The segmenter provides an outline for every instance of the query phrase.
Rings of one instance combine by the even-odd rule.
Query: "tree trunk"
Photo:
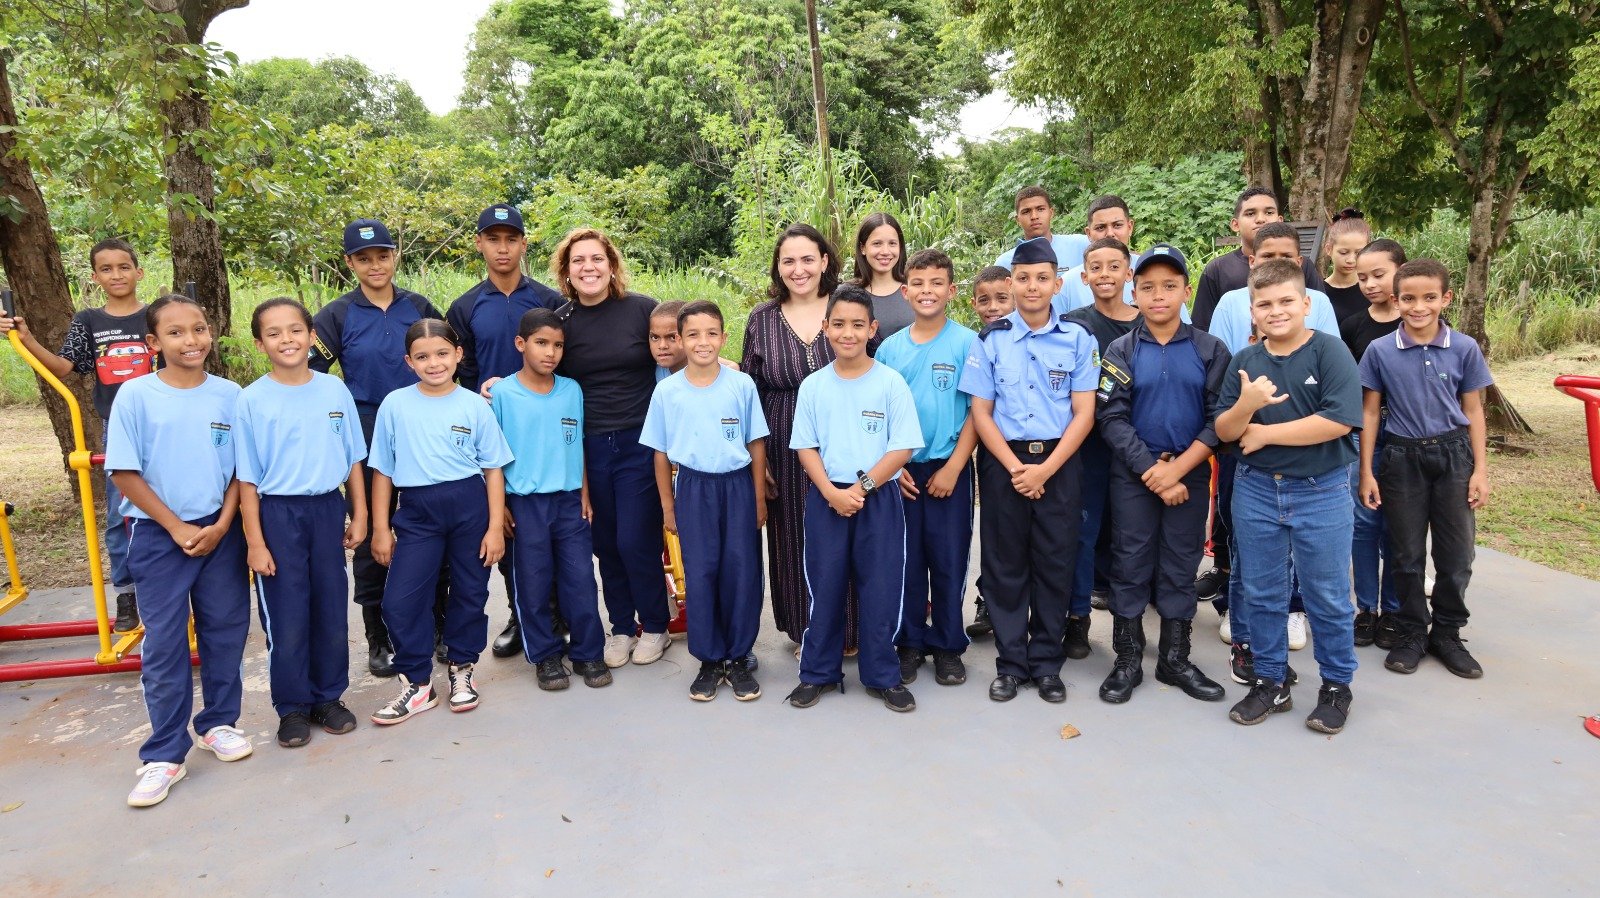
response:
[[[74,312],[64,265],[44,200],[27,160],[16,151],[18,118],[10,89],[7,53],[0,49],[0,192],[0,204],[15,206],[11,211],[0,209],[0,261],[15,297],[17,313],[24,315],[35,337],[46,347],[60,347]],[[41,379],[37,382],[66,466],[66,454],[75,449],[70,414],[66,402]],[[84,422],[86,443],[91,449],[99,447],[101,424],[93,406],[88,386],[83,378],[69,377],[64,380],[77,398]],[[76,492],[76,476],[68,476]]]
[[[1486,308],[1489,283],[1489,267],[1494,254],[1493,239],[1493,225],[1495,218],[1495,187],[1491,179],[1474,183],[1469,220],[1469,234],[1467,246],[1467,274],[1458,296],[1455,327],[1476,340],[1487,356],[1491,349],[1486,327]]]

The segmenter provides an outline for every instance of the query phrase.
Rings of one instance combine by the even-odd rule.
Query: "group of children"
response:
[[[1337,734],[1348,719],[1356,644],[1388,647],[1387,668],[1409,674],[1430,653],[1461,677],[1483,673],[1460,639],[1473,551],[1473,511],[1488,498],[1481,391],[1492,382],[1478,346],[1440,320],[1451,299],[1448,271],[1371,235],[1357,214],[1343,214],[1330,233],[1331,289],[1356,289],[1368,304],[1334,323],[1328,297],[1310,288],[1295,229],[1281,223],[1271,192],[1252,188],[1235,205],[1243,268],[1224,255],[1200,277],[1213,299],[1188,322],[1191,274],[1183,253],[1164,242],[1132,255],[1133,215],[1116,196],[1093,203],[1083,240],[1051,235],[1049,195],[1032,187],[1017,197],[1025,240],[972,280],[979,334],[949,318],[959,279],[948,255],[925,249],[904,260],[903,296],[913,320],[878,345],[874,295],[848,283],[829,296],[822,328],[835,359],[802,381],[789,445],[808,477],[803,568],[811,604],[790,705],[806,708],[842,685],[847,594],[859,600],[859,676],[868,693],[896,712],[916,708],[909,688],[930,653],[939,685],[964,684],[967,636],[993,631],[998,655],[990,699],[1006,702],[1030,685],[1048,702],[1064,702],[1063,660],[1088,656],[1090,593],[1104,576],[1116,659],[1098,694],[1125,703],[1142,680],[1146,607],[1161,617],[1155,677],[1202,701],[1226,696],[1189,658],[1198,594],[1224,599],[1232,678],[1250,688],[1229,717],[1246,725],[1291,708],[1293,615],[1307,618],[1323,682],[1308,727]],[[137,256],[121,240],[98,243],[91,256],[107,307],[78,314],[59,357],[36,343],[22,318],[0,320],[58,373],[96,371],[111,487],[110,540],[121,630],[145,625],[143,683],[152,724],[130,805],[155,805],[183,775],[192,717],[186,622],[194,615],[205,707],[192,721],[199,745],[229,762],[253,751],[239,728],[240,663],[249,624],[246,566],[254,575],[281,745],[305,745],[313,728],[349,733],[344,551],[366,547],[381,599],[363,602],[372,656],[401,677],[402,692],[370,717],[392,726],[437,705],[433,659],[445,662],[447,706],[461,713],[480,703],[473,667],[486,647],[488,576],[503,558],[520,645],[543,690],[567,687],[566,656],[589,687],[611,683],[593,568],[582,388],[560,374],[569,320],[519,272],[521,256],[495,244],[521,217],[501,204],[480,215],[480,242],[498,303],[456,302],[448,323],[423,299],[393,287],[394,246],[380,222],[352,222],[345,255],[361,286],[314,318],[298,301],[273,298],[253,311],[251,332],[272,370],[244,389],[205,371],[214,338],[198,303],[176,294],[139,306]],[[768,506],[767,425],[753,380],[720,358],[727,327],[717,304],[700,301],[654,307],[648,343],[660,369],[638,441],[655,453],[655,480],[666,527],[680,535],[687,584],[688,650],[701,664],[689,697],[709,702],[725,683],[740,702],[760,697],[753,651],[762,612],[761,534]],[[962,630],[975,507],[981,553],[979,620]],[[1429,605],[1423,558],[1430,533],[1436,577]],[[1215,569],[1195,579],[1211,527]]]

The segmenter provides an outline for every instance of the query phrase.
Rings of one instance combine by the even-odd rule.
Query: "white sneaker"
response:
[[[1290,650],[1301,650],[1307,645],[1307,617],[1305,612],[1291,612],[1288,616],[1287,629],[1288,645]]]
[[[240,760],[253,754],[253,746],[238,728],[230,726],[219,726],[211,729],[197,743],[198,747],[211,751],[220,761],[229,762]]]
[[[477,707],[481,698],[475,687],[472,663],[457,665],[453,664],[449,666],[448,675],[450,686],[449,707],[452,712],[464,712],[472,710]]]
[[[1435,584],[1435,577],[1425,575],[1424,590],[1426,596],[1430,598],[1432,597]]]
[[[134,807],[149,807],[160,803],[166,798],[171,786],[183,778],[186,772],[183,765],[165,762],[150,762],[137,769],[140,779],[127,798],[128,805]]]
[[[1219,636],[1222,642],[1230,645],[1232,644],[1230,619],[1227,611],[1223,611],[1220,616],[1219,631]]]
[[[670,634],[664,633],[654,634],[646,632],[638,641],[632,652],[632,663],[640,665],[653,663],[662,657],[671,644]]]
[[[372,715],[371,719],[375,724],[384,725],[397,724],[413,716],[436,706],[439,700],[431,687],[431,681],[418,684],[411,683],[404,675],[399,675],[403,690],[400,695]]]
[[[603,655],[604,662],[608,668],[619,668],[629,664],[630,655],[638,641],[635,637],[624,635],[614,635],[607,638]]]

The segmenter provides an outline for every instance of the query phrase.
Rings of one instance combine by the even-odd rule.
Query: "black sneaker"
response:
[[[993,630],[986,601],[981,595],[976,598],[974,622],[966,627],[966,634],[970,637],[977,637],[991,635]]]
[[[308,743],[311,736],[310,722],[307,715],[302,712],[292,712],[281,717],[277,735],[277,740],[280,746],[290,748],[303,746]]]
[[[537,684],[540,689],[546,691],[559,691],[567,689],[570,684],[569,675],[560,655],[557,654],[538,662],[536,666],[536,674]]]
[[[903,684],[886,689],[867,688],[866,692],[872,697],[881,699],[886,707],[895,712],[909,712],[914,711],[916,707],[914,698],[909,690]]]
[[[1286,663],[1285,668],[1285,683],[1291,686],[1298,685],[1299,680],[1298,675],[1292,666]]]
[[[924,662],[924,657],[921,649],[903,646],[899,646],[896,650],[898,658],[902,684],[905,685],[915,682],[918,676],[918,670]]]
[[[1231,720],[1242,725],[1255,725],[1265,720],[1269,714],[1285,712],[1292,709],[1292,699],[1289,685],[1274,683],[1258,678],[1254,682],[1246,696],[1232,707],[1229,715]]]
[[[1315,709],[1306,720],[1307,727],[1316,731],[1329,734],[1336,734],[1342,731],[1347,721],[1349,707],[1353,698],[1349,684],[1332,683],[1324,680],[1318,694],[1318,703]]]
[[[1374,643],[1377,647],[1387,650],[1392,649],[1399,643],[1402,633],[1397,613],[1391,613],[1380,614],[1374,636]]]
[[[757,681],[751,672],[738,661],[727,663],[725,674],[725,679],[732,689],[736,700],[743,702],[757,699],[761,697],[761,690]]]
[[[588,688],[600,688],[611,685],[613,681],[613,676],[610,670],[601,659],[591,661],[574,661],[572,667],[573,673],[581,677]]]
[[[1378,616],[1375,611],[1360,609],[1354,617],[1354,644],[1359,647],[1371,646],[1375,640],[1378,622]]]
[[[1108,589],[1099,588],[1095,588],[1091,590],[1090,604],[1092,609],[1099,610],[1108,610],[1110,594]]]
[[[357,722],[354,714],[340,701],[335,700],[318,704],[313,707],[309,717],[312,722],[322,726],[327,733],[338,735],[349,733],[356,728]]]
[[[1405,674],[1414,673],[1427,651],[1428,638],[1423,632],[1406,632],[1401,634],[1399,640],[1389,652],[1383,665],[1389,670]]]
[[[1087,615],[1079,617],[1069,617],[1066,622],[1063,644],[1064,650],[1067,658],[1077,660],[1087,658],[1091,652],[1088,636],[1090,627],[1090,619]]]
[[[116,594],[116,614],[113,629],[115,633],[126,633],[131,632],[139,627],[140,623],[135,592],[130,591]]]
[[[703,661],[698,674],[690,686],[690,699],[699,702],[709,702],[716,697],[718,685],[722,682],[724,676],[723,663],[716,661]]]
[[[436,634],[434,655],[437,661],[442,664],[449,664],[448,649],[443,640],[442,634]]]
[[[1451,673],[1459,677],[1471,679],[1481,678],[1484,670],[1464,646],[1458,630],[1451,628],[1435,627],[1428,640],[1427,653],[1439,659]]]
[[[954,652],[935,651],[933,660],[936,681],[939,685],[952,686],[964,684],[967,678],[965,666],[960,655]]]
[[[732,664],[739,667],[746,671],[753,674],[759,670],[759,662],[754,652],[752,651]]]
[[[839,688],[839,683],[815,684],[801,682],[786,698],[786,702],[797,708],[808,708],[817,704],[822,694],[834,691]]]
[[[1226,588],[1229,576],[1227,571],[1220,570],[1215,567],[1199,575],[1194,582],[1194,587],[1198,601],[1211,601],[1216,599],[1222,590]]]
[[[1249,685],[1255,681],[1253,652],[1248,644],[1233,643],[1230,652],[1230,677],[1237,683],[1241,685]]]

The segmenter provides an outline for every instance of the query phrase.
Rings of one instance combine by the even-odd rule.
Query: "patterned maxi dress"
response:
[[[795,642],[799,642],[808,624],[809,596],[803,573],[803,528],[804,496],[809,480],[800,465],[797,453],[789,447],[799,387],[806,376],[835,360],[833,350],[820,331],[808,344],[795,333],[774,299],[757,304],[748,317],[740,368],[754,379],[770,431],[767,443],[768,468],[778,485],[778,498],[770,502],[767,528],[769,581],[776,626]],[[857,606],[852,588],[846,607],[846,649],[856,648]]]

